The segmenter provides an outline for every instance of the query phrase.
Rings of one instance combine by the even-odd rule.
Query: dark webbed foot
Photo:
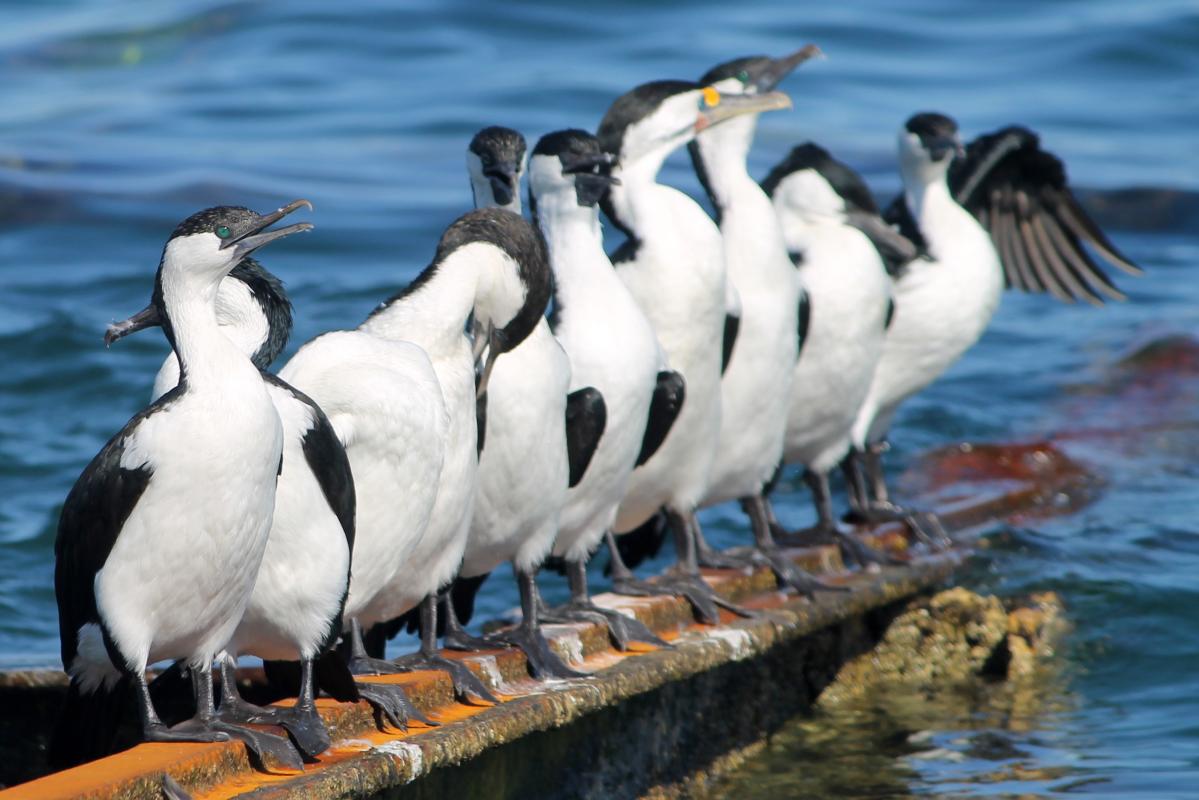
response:
[[[475,652],[494,651],[500,648],[496,643],[487,639],[474,636],[460,629],[446,632],[443,638],[443,644],[446,649],[465,652]]]
[[[682,597],[690,603],[697,620],[705,624],[719,624],[719,609],[709,593],[692,586],[675,586],[662,581],[652,583],[632,577],[614,576],[612,582],[612,592],[619,594],[638,597],[659,596]]]
[[[903,520],[915,537],[924,543],[931,549],[937,551],[942,551],[952,548],[954,543],[942,523],[938,515],[933,512],[921,511],[914,512]]]
[[[525,655],[532,675],[538,679],[554,678],[565,679],[589,677],[587,673],[583,673],[571,668],[553,651],[539,627],[522,624],[514,628],[494,634],[495,640],[506,645],[519,648]]]
[[[218,710],[217,719],[223,723],[246,724],[266,724],[284,727],[303,756],[308,759],[314,759],[331,746],[331,740],[323,721],[314,707],[300,708],[261,707],[246,702],[239,697],[232,698],[225,695]]]
[[[828,584],[798,566],[777,547],[757,548],[756,553],[769,565],[781,588],[791,588],[801,595],[813,598],[816,591],[848,591],[848,587],[837,586]]]
[[[784,546],[807,547],[834,544],[838,546],[844,559],[863,567],[892,565],[902,563],[874,549],[852,534],[841,530],[834,525],[818,523],[810,527],[783,534],[777,541]]]
[[[353,655],[349,658],[348,663],[351,674],[358,676],[371,675],[381,675],[396,674],[406,671],[397,667],[394,662],[362,655]]]
[[[743,571],[751,571],[761,564],[752,554],[746,555],[740,555],[717,550],[708,547],[704,547],[697,550],[696,558],[699,566],[711,569],[725,569]]]
[[[165,800],[192,800],[192,796],[169,774],[164,774],[162,780],[162,790]]]
[[[300,753],[293,747],[287,738],[266,733],[250,728],[214,719],[204,720],[194,718],[169,728],[160,724],[148,726],[144,730],[144,740],[152,742],[215,742],[235,739],[244,742],[257,768],[269,770],[278,765],[292,771],[303,771],[303,763]]]
[[[404,690],[399,685],[360,681],[356,685],[360,696],[370,704],[381,719],[377,720],[381,725],[384,719],[399,730],[407,731],[409,720],[416,720],[428,726],[437,726],[437,724],[429,719],[414,706]]]
[[[614,645],[621,651],[626,651],[632,642],[639,642],[667,648],[672,646],[657,636],[639,620],[615,610],[602,608],[589,600],[585,602],[572,601],[562,606],[541,610],[541,618],[546,622],[601,624],[606,626]]]
[[[398,658],[392,663],[396,671],[403,672],[422,670],[429,670],[445,672],[451,677],[456,695],[462,700],[475,698],[494,705],[500,702],[465,664],[434,654],[430,655],[422,652],[419,652]]]
[[[679,594],[685,594],[689,600],[696,594],[706,596],[714,604],[744,618],[757,618],[757,613],[736,604],[720,596],[700,575],[688,574],[684,572],[665,576],[660,581],[665,585],[676,588]],[[719,618],[717,614],[717,623]]]

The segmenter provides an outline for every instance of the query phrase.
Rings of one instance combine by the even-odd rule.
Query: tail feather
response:
[[[90,693],[82,692],[79,681],[72,679],[49,746],[48,761],[52,769],[57,770],[76,766],[109,755],[115,751],[118,731],[132,695],[130,679],[122,677],[113,688],[101,687]]]

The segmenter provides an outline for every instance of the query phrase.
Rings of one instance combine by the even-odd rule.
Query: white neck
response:
[[[190,388],[200,388],[209,384],[222,384],[229,378],[228,368],[230,362],[244,362],[247,367],[251,366],[247,357],[223,332],[216,319],[215,304],[220,277],[195,273],[167,264],[163,267],[161,279],[163,303],[174,335],[175,351]]]
[[[546,240],[556,283],[556,291],[565,307],[576,301],[586,302],[587,287],[604,280],[618,281],[603,247],[602,227],[599,219],[598,208],[579,206],[574,188],[570,186],[538,196],[536,209],[539,225]]]
[[[384,339],[410,341],[416,343],[432,355],[452,349],[464,335],[465,324],[474,306],[479,284],[479,274],[474,262],[460,256],[466,248],[460,248],[439,264],[426,269],[435,269],[434,274],[419,288],[381,308],[363,322],[359,329]]]
[[[746,198],[763,196],[761,189],[748,173],[747,160],[756,127],[758,114],[746,114],[729,120],[700,133],[696,141],[702,161],[713,203],[723,210]]]

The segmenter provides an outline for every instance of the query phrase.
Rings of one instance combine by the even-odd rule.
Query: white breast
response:
[[[618,274],[652,325],[671,367],[685,377],[686,398],[679,416],[658,452],[632,475],[614,527],[617,532],[629,531],[650,517],[663,504],[686,510],[696,507],[706,491],[720,427],[720,369],[726,301],[724,260],[718,228],[694,201],[671,188],[655,185],[652,212],[645,220],[646,229],[655,231],[654,239],[644,241],[632,262],[618,265]]]
[[[796,365],[788,415],[786,461],[805,465],[817,472],[827,472],[847,453],[853,425],[865,399],[881,354],[892,284],[874,247],[862,233],[835,220],[809,225],[800,278],[809,297],[810,313],[807,336]]]
[[[280,373],[281,377],[316,401],[326,413],[346,449],[354,476],[357,502],[356,527],[350,590],[345,618],[358,617],[365,626],[394,617],[405,611],[404,599],[387,590],[423,535],[431,516],[443,463],[449,420],[436,374],[426,353],[411,343],[384,341],[356,330],[326,334],[306,344]]]
[[[552,547],[567,489],[568,469],[565,428],[566,395],[570,384],[570,366],[565,353],[543,319],[523,343],[497,360],[488,384],[485,443],[478,464],[478,483],[471,529],[461,573],[465,577],[485,574],[507,560],[515,560],[517,567],[528,572],[541,563]]]

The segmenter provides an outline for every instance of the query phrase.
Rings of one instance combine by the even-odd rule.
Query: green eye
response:
[[[749,75],[746,70],[742,70],[737,74],[737,78],[743,83],[747,83],[749,80]]]
[[[216,234],[219,238],[224,239],[228,238],[231,234],[229,227],[224,225],[216,227]]]

